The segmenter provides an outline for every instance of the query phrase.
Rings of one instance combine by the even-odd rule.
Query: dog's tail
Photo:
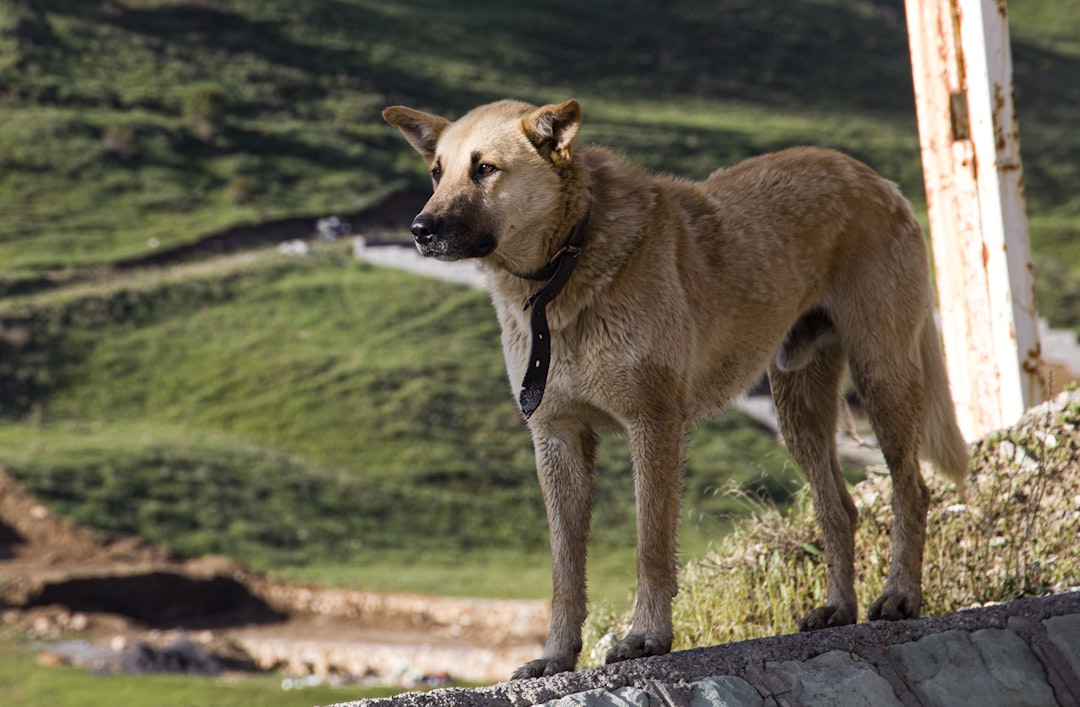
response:
[[[933,316],[930,312],[924,325],[920,347],[925,397],[924,404],[925,408],[920,440],[922,455],[956,484],[958,489],[963,490],[970,466],[970,452],[957,423],[941,346]]]

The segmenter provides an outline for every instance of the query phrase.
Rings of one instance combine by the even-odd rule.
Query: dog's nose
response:
[[[437,224],[436,220],[433,216],[423,213],[415,217],[411,225],[411,231],[417,244],[428,244],[434,239],[437,229]]]

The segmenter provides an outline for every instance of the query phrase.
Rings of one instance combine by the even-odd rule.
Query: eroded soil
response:
[[[363,591],[284,582],[249,570],[227,558],[207,557],[191,560],[174,557],[165,549],[132,538],[112,536],[62,520],[26,494],[7,470],[0,469],[0,620],[42,641],[77,638],[117,650],[136,641],[163,645],[181,634],[236,663],[247,662],[262,669],[281,669],[290,674],[340,675],[396,681],[407,676],[447,674],[466,681],[493,681],[507,677],[516,666],[540,652],[549,614],[546,602],[461,599]]]

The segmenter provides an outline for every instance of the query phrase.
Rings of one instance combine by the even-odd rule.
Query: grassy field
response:
[[[357,211],[405,185],[423,184],[422,165],[377,112],[388,103],[401,102],[455,115],[478,102],[512,94],[541,102],[576,95],[586,108],[584,140],[603,142],[654,169],[703,176],[719,164],[795,143],[829,144],[853,153],[900,183],[919,207],[922,191],[902,6],[898,0],[728,1],[680,0],[661,9],[648,2],[534,3],[526,7],[403,3],[243,0],[213,5],[162,0],[96,3],[13,0],[0,9],[0,107],[0,277],[14,293],[27,280],[54,291],[1,301],[10,336],[0,372],[3,456],[36,492],[81,520],[168,541],[187,552],[224,551],[263,567],[342,561],[387,552],[443,556],[493,545],[542,555],[545,531],[531,470],[531,452],[498,360],[496,324],[482,293],[355,265],[333,248],[302,261],[269,254],[109,278],[109,264],[164,251],[230,227],[283,217]],[[1080,324],[1080,168],[1078,34],[1080,13],[1040,0],[1016,8],[1013,36],[1027,185],[1044,316],[1065,327]],[[686,548],[696,551],[723,527],[731,499],[715,492],[734,473],[734,485],[784,497],[797,477],[785,455],[736,415],[712,422],[696,437],[689,458]],[[628,462],[617,438],[604,439],[597,539],[601,545],[628,548]],[[199,491],[245,508],[224,529]],[[244,500],[222,492],[236,487],[253,489]],[[91,283],[50,289],[51,282]]]
[[[508,391],[490,305],[482,292],[357,263],[328,245],[306,259],[290,259],[273,250],[116,281],[20,299],[0,306],[5,329],[26,331],[24,347],[13,351],[7,377],[10,422],[0,428],[0,458],[43,500],[81,523],[144,537],[186,554],[225,553],[261,569],[339,577],[361,585],[464,593],[545,595],[546,581],[515,589],[511,580],[525,562],[510,563],[502,573],[493,557],[522,554],[538,567],[546,567],[546,524],[533,469],[531,443]],[[795,468],[767,434],[734,414],[709,423],[696,436],[689,455],[686,547],[699,552],[739,509],[721,490],[729,483],[782,500],[798,485]],[[632,568],[633,506],[628,454],[614,434],[602,443],[594,541],[599,558],[612,551]],[[428,581],[426,565],[451,567],[476,556],[487,588],[462,572],[459,587],[440,572]],[[372,564],[400,571],[372,572]]]
[[[586,111],[582,139],[612,147],[652,170],[697,176],[750,155],[803,142],[836,147],[859,157],[902,186],[920,213],[925,211],[902,0],[708,0],[491,3],[245,0],[212,3],[175,0],[6,0],[0,10],[0,295],[0,458],[48,505],[82,522],[163,542],[186,554],[221,552],[279,574],[362,586],[496,596],[546,596],[546,530],[527,436],[508,389],[497,346],[497,325],[484,293],[354,263],[340,246],[321,246],[311,258],[289,259],[269,250],[163,268],[116,271],[114,265],[194,243],[236,226],[359,211],[402,189],[426,186],[422,164],[378,112],[397,102],[454,116],[481,102],[509,96],[540,102],[577,97]],[[1080,326],[1080,68],[1080,8],[1050,0],[1025,0],[1010,7],[1027,195],[1041,313],[1060,327]],[[739,415],[712,420],[694,436],[688,457],[682,545],[686,559],[698,559],[748,509],[731,488],[786,503],[801,479],[783,450]],[[632,491],[623,439],[602,439],[591,584],[595,597],[621,603],[632,577]]]
[[[5,118],[0,129],[0,210],[12,216],[0,222],[0,261],[10,279],[131,257],[192,240],[226,226],[282,216],[356,211],[406,183],[420,183],[421,166],[377,115],[387,103],[406,103],[451,114],[507,94],[538,101],[579,97],[586,111],[583,139],[604,142],[654,169],[703,176],[717,166],[762,151],[802,142],[837,146],[865,159],[923,202],[902,4],[897,0],[817,0],[809,2],[683,0],[657,8],[653,2],[601,0],[581,7],[551,0],[518,7],[461,2],[450,8],[428,0],[388,5],[368,0],[295,4],[269,0],[236,0],[218,5],[148,0],[112,4],[11,0],[0,13],[0,77]],[[1080,67],[1074,38],[1080,26],[1076,11],[1046,0],[1029,0],[1014,9],[1014,53],[1033,236],[1038,247],[1076,236],[1080,147],[1076,130]],[[216,119],[199,121],[198,98],[209,89],[220,91],[225,103]]]

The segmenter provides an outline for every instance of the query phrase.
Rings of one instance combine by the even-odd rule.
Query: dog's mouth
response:
[[[414,227],[413,231],[415,243],[418,251],[422,256],[444,261],[453,261],[471,258],[481,258],[491,254],[497,248],[497,241],[493,235],[487,234],[474,235],[470,234],[463,234],[455,230],[441,229],[433,229],[420,232]]]
[[[484,258],[495,252],[496,244],[495,239],[485,239],[483,243],[478,243],[470,247],[456,247],[444,241],[437,241],[429,243],[421,243],[417,241],[416,248],[424,258],[433,258],[437,260],[466,260],[470,258]]]

